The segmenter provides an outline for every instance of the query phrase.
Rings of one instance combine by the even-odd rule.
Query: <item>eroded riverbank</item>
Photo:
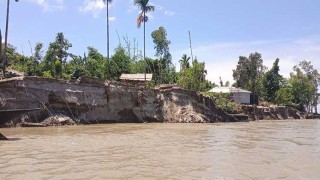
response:
[[[69,117],[77,124],[106,123],[126,123],[159,122],[202,123],[228,121],[239,121],[236,117],[229,115],[215,106],[211,99],[199,93],[182,89],[173,85],[161,86],[154,89],[149,89],[127,85],[122,83],[106,81],[96,79],[82,78],[76,81],[66,81],[34,77],[20,77],[0,81],[0,110],[3,114],[0,117],[1,126],[16,126],[25,123],[41,123],[51,117],[63,115]]]
[[[0,127],[14,127],[18,126],[33,127],[53,126],[58,125],[93,124],[108,123],[132,123],[155,122],[185,123],[235,122],[262,119],[299,119],[301,115],[295,110],[284,107],[269,108],[248,106],[243,106],[242,114],[238,115],[231,115],[226,113],[216,106],[214,102],[208,97],[200,93],[186,90],[173,85],[163,85],[153,89],[143,88],[117,82],[105,81],[96,79],[82,78],[78,80],[70,81],[66,81],[35,77],[22,77],[18,78],[13,78],[0,81]]]

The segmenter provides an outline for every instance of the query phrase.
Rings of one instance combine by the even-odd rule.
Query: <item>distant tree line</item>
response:
[[[235,82],[234,86],[243,88],[249,90],[254,94],[259,96],[261,101],[265,101],[280,105],[292,106],[302,111],[313,112],[317,113],[318,97],[318,87],[320,80],[320,73],[313,66],[310,61],[305,60],[301,61],[298,65],[294,66],[289,78],[285,78],[279,74],[280,69],[279,64],[280,59],[277,58],[274,62],[272,67],[268,70],[263,64],[262,55],[256,52],[249,55],[249,57],[240,56],[236,69],[233,70],[233,75]]]
[[[27,76],[36,76],[60,79],[71,79],[77,73],[78,75],[82,74],[88,77],[105,79],[107,75],[107,68],[110,67],[110,78],[118,81],[122,73],[144,73],[146,68],[146,73],[153,73],[152,85],[165,84],[178,84],[187,89],[199,91],[203,91],[208,90],[215,85],[206,79],[206,74],[205,63],[201,63],[196,58],[193,62],[189,62],[190,58],[184,55],[180,61],[184,68],[178,73],[172,62],[172,58],[169,47],[171,43],[167,38],[167,33],[164,27],[159,27],[159,29],[154,30],[151,34],[154,43],[155,55],[156,58],[145,57],[145,61],[142,55],[142,51],[138,47],[136,40],[131,41],[127,36],[123,38],[124,46],[120,41],[109,61],[94,47],[88,47],[87,52],[82,55],[71,54],[68,50],[72,47],[72,43],[61,32],[57,34],[54,41],[49,44],[47,50],[43,50],[43,43],[37,43],[34,48],[32,57],[17,52],[15,46],[9,45],[7,53],[9,69],[14,69],[23,72]]]
[[[110,78],[113,80],[118,80],[122,73],[145,73],[153,73],[152,85],[165,84],[177,84],[186,89],[197,91],[207,91],[217,85],[206,79],[207,71],[205,67],[205,63],[199,61],[196,57],[193,61],[184,53],[179,61],[180,65],[180,72],[176,72],[176,68],[172,63],[172,58],[169,47],[171,43],[167,38],[167,33],[164,27],[160,27],[151,33],[154,44],[155,54],[156,59],[148,57],[144,58],[136,40],[131,41],[128,37],[123,37],[124,46],[120,41],[109,61],[95,47],[88,47],[87,52],[82,55],[76,55],[68,52],[72,45],[64,35],[63,33],[57,33],[55,40],[49,44],[47,50],[43,50],[43,43],[37,43],[34,48],[32,57],[17,52],[15,46],[9,45],[7,51],[7,56],[9,68],[23,72],[27,76],[36,76],[60,79],[71,79],[76,74],[94,78],[106,79],[107,68],[110,67]],[[290,106],[294,107],[300,110],[311,112],[313,109],[317,114],[318,96],[318,87],[320,80],[320,74],[309,61],[303,60],[298,65],[294,66],[289,78],[285,78],[279,74],[280,69],[279,65],[280,59],[276,59],[270,69],[263,65],[262,55],[256,52],[249,55],[250,57],[240,56],[236,67],[233,71],[233,75],[235,82],[233,86],[243,88],[258,96],[260,101],[266,101],[274,104]],[[4,51],[2,51],[0,62],[2,66]],[[230,82],[226,82],[227,87]]]

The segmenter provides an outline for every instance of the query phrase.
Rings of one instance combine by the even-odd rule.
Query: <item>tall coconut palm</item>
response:
[[[139,7],[140,11],[141,11],[137,19],[137,24],[138,28],[140,28],[142,21],[144,25],[144,56],[145,68],[144,73],[145,81],[146,83],[146,70],[145,53],[145,24],[148,20],[148,16],[146,16],[147,11],[148,12],[151,12],[155,10],[155,7],[149,4],[149,0],[134,0],[134,5]]]
[[[189,57],[185,54],[184,53],[182,57],[180,61],[179,59],[180,65],[180,71],[182,71],[190,67],[189,61],[190,59],[190,57]]]
[[[102,1],[106,4],[107,8],[107,63],[108,61],[107,68],[107,79],[110,80],[110,66],[109,51],[109,3],[112,3],[112,0],[104,0]]]

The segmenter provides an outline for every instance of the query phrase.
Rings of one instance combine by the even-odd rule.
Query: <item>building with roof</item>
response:
[[[143,74],[123,74],[120,76],[120,80],[125,83],[130,84],[135,84],[133,85],[139,84],[143,84],[145,81],[146,79],[146,82],[151,82],[152,80],[153,75],[151,74],[146,74],[146,78],[145,80],[145,75]]]
[[[240,88],[230,87],[216,87],[212,89],[208,92],[221,93],[230,93],[230,99],[236,103],[239,104],[251,104],[250,97],[252,93],[251,92]]]

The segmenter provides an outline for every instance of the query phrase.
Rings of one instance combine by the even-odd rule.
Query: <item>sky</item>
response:
[[[146,25],[146,55],[154,58],[155,52],[151,36],[151,32],[162,26],[167,30],[167,38],[171,41],[170,48],[174,64],[179,69],[179,61],[184,53],[191,56],[189,45],[189,30],[191,34],[193,54],[200,61],[205,62],[208,73],[207,78],[218,85],[220,75],[224,82],[228,81],[233,82],[232,69],[235,69],[240,56],[248,56],[252,53],[257,52],[261,53],[265,65],[270,68],[276,58],[280,58],[280,73],[288,78],[293,66],[304,60],[311,61],[315,68],[319,70],[320,66],[320,0],[314,0],[210,0],[192,1],[170,0],[149,0],[151,4],[155,6],[155,12],[148,14],[149,20]],[[10,0],[10,17],[8,42],[16,47],[18,52],[27,55],[31,55],[30,44],[33,48],[38,41],[44,43],[45,51],[50,42],[54,41],[58,32],[63,32],[65,36],[73,45],[69,52],[82,56],[86,51],[88,46],[92,46],[98,49],[101,54],[106,55],[106,7],[101,0],[21,0],[17,2]],[[122,37],[127,36],[130,41],[137,40],[139,49],[143,50],[143,28],[137,29],[136,20],[139,13],[132,0],[114,0],[109,7],[110,17],[110,49],[111,55],[119,44],[125,45]],[[7,0],[0,0],[0,27],[4,38],[6,4]]]

